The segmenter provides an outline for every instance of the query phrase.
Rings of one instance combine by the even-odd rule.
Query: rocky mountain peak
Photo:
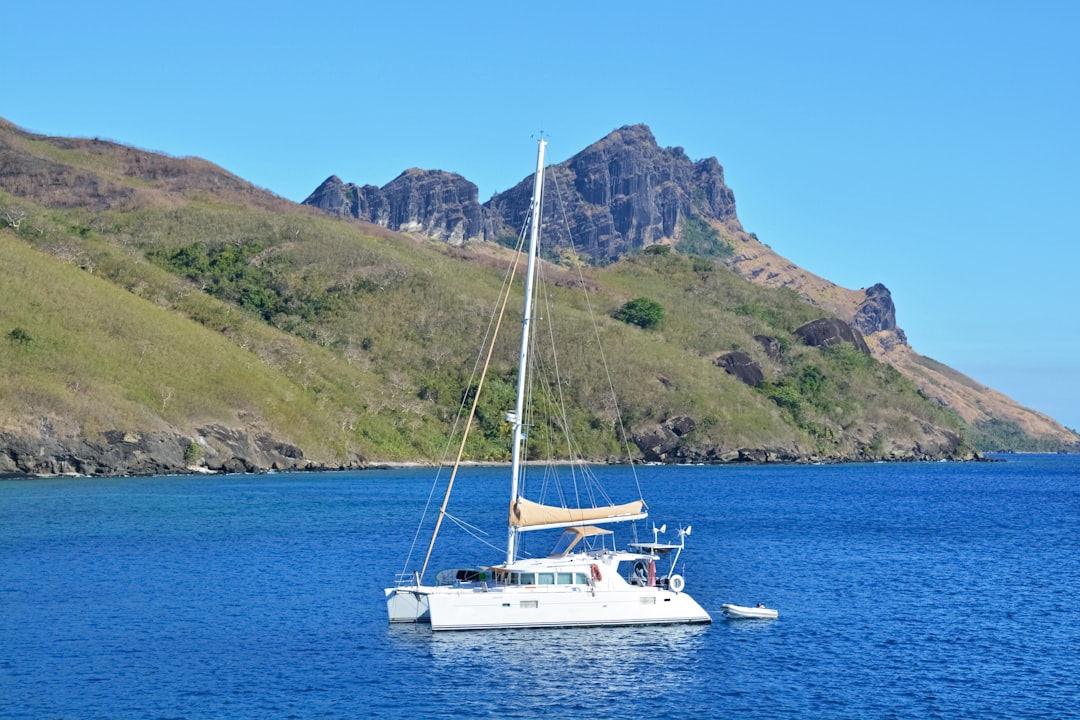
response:
[[[598,262],[609,262],[628,252],[667,239],[678,240],[684,221],[693,217],[722,222],[734,230],[740,230],[732,191],[725,185],[722,167],[714,157],[692,162],[681,147],[661,148],[646,124],[621,127],[566,161],[548,168],[545,216],[558,209],[567,221],[549,224],[544,232],[549,246],[574,246],[577,252]],[[413,168],[381,188],[344,183],[332,175],[304,201],[337,216],[360,218],[394,230],[413,232],[456,244],[479,240],[496,241],[517,234],[527,215],[532,193],[532,176],[480,206],[476,185],[453,173]]]
[[[634,249],[638,249],[666,239],[678,239],[684,221],[692,217],[721,221],[739,229],[733,193],[724,182],[722,167],[715,158],[694,162],[689,159],[682,148],[660,148],[647,125],[633,125],[620,128],[561,164],[550,167],[545,187],[545,215],[566,216],[566,222],[551,223],[544,232],[548,245],[574,247],[576,251],[598,262],[609,262]],[[518,185],[486,202],[488,240],[514,233],[523,224],[531,196],[532,178],[525,178]]]
[[[337,175],[331,175],[316,188],[303,203],[319,208],[333,215],[344,217],[353,216],[352,205],[350,201],[350,191],[348,187]]]
[[[869,288],[865,292],[865,298],[860,304],[852,320],[852,325],[864,335],[869,335],[880,331],[897,330],[895,306],[890,292],[885,285],[878,283]]]
[[[396,231],[416,233],[457,245],[482,237],[482,210],[478,200],[478,187],[460,175],[440,170],[424,170],[412,167],[381,188],[371,185],[359,186],[345,183],[335,175],[324,181],[304,202],[334,215],[365,220]]]

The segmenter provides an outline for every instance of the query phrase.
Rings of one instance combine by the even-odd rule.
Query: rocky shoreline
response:
[[[434,463],[371,461],[359,455],[335,463],[308,458],[301,448],[270,437],[217,426],[201,427],[195,440],[175,433],[161,432],[141,433],[109,431],[97,442],[83,438],[29,437],[0,432],[0,478],[26,478],[48,476],[116,477],[188,474],[247,474],[280,471],[329,471],[429,467]],[[984,459],[977,452],[958,451],[959,437],[930,448],[900,447],[878,455],[857,451],[826,455],[797,447],[697,448],[683,441],[683,435],[693,427],[685,421],[668,423],[633,437],[645,463],[670,465],[811,464],[881,461],[909,462],[947,460],[967,461]],[[618,464],[620,459],[608,458],[597,461]],[[506,463],[475,463],[469,465],[501,465]]]
[[[357,456],[341,463],[323,463],[308,459],[300,448],[265,435],[256,435],[215,425],[200,429],[196,439],[166,432],[141,433],[114,431],[105,432],[99,442],[78,438],[59,438],[49,435],[31,437],[0,433],[0,476],[72,475],[87,476],[143,476],[169,474],[221,473],[254,473],[276,471],[361,469],[368,465],[363,457]]]

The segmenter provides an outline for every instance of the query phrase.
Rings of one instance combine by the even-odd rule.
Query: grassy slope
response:
[[[822,313],[801,300],[791,291],[751,285],[719,265],[709,269],[701,260],[674,255],[650,257],[644,256],[612,268],[610,282],[627,297],[641,293],[660,301],[669,311],[661,332],[664,342],[683,350],[669,367],[694,370],[686,401],[706,423],[700,434],[730,447],[725,440],[732,437],[750,447],[798,441],[803,448],[829,455],[875,446],[886,454],[889,449],[883,438],[917,437],[919,422],[959,431],[963,425],[955,416],[926,402],[912,384],[893,371],[846,346],[825,351],[801,345],[791,331]],[[767,384],[760,392],[752,392],[717,370],[713,362],[717,356],[732,349],[746,351],[764,368]],[[756,334],[777,338],[787,348],[779,360],[770,359],[755,338]]]
[[[57,150],[37,141],[40,162],[62,163],[65,174],[96,173],[94,189],[104,209],[52,209],[0,192],[0,204],[17,202],[29,213],[18,231],[2,230],[5,257],[19,258],[0,267],[0,361],[12,369],[0,384],[0,405],[8,427],[37,427],[43,418],[80,433],[171,427],[190,434],[197,425],[212,422],[260,430],[299,445],[314,459],[329,460],[357,452],[373,459],[438,459],[498,290],[505,258],[501,249],[481,246],[464,251],[336,221],[273,198],[247,202],[244,188],[230,190],[226,204],[203,191],[217,182],[200,174],[194,195],[162,188],[162,180],[130,177],[131,167],[151,165],[125,149],[121,163],[102,144]],[[642,426],[684,413],[699,421],[692,442],[726,448],[794,445],[831,455],[874,444],[875,435],[911,435],[920,423],[960,427],[875,363],[864,368],[850,359],[797,345],[789,331],[821,313],[786,291],[753,286],[710,262],[672,255],[644,256],[585,274],[606,357],[629,426]],[[565,388],[574,411],[568,421],[583,432],[586,453],[602,458],[617,450],[614,418],[584,296],[561,277],[552,299],[561,312],[541,314],[567,339],[558,361],[572,381]],[[162,269],[172,252],[201,245],[220,248],[259,245],[244,266],[263,287],[273,288],[280,302],[266,323],[236,306],[226,291],[218,300],[199,290],[206,280],[192,282]],[[511,318],[498,349],[491,385],[503,398],[480,407],[482,433],[470,448],[472,458],[503,458],[505,426],[500,420],[512,390],[516,324]],[[714,365],[715,356],[732,348],[748,351],[761,362],[771,383],[791,382],[816,367],[815,384],[786,406],[766,393],[743,386]],[[644,294],[663,303],[667,317],[660,331],[645,331],[614,321],[609,314],[627,300]],[[779,336],[790,349],[780,363],[764,356],[753,334]],[[33,341],[21,344],[6,336],[17,326]],[[166,162],[152,174],[178,183]],[[132,187],[143,194],[109,204]]]
[[[347,224],[305,215],[292,216],[197,204],[181,209],[99,214],[92,219],[41,211],[53,224],[38,243],[94,272],[39,254],[10,271],[33,282],[5,282],[5,331],[22,326],[34,340],[28,347],[9,340],[3,348],[21,375],[3,395],[13,418],[26,425],[39,415],[73,419],[82,433],[169,425],[187,432],[208,421],[264,429],[303,447],[310,457],[333,459],[355,451],[373,459],[438,459],[496,294],[501,272],[446,246],[366,236]],[[606,355],[628,425],[635,427],[685,414],[698,420],[695,443],[728,448],[795,444],[832,456],[872,442],[872,432],[841,443],[839,438],[861,423],[886,433],[909,432],[905,417],[878,407],[874,399],[893,397],[888,404],[942,426],[952,422],[916,402],[899,403],[899,393],[869,379],[870,389],[836,388],[837,403],[825,413],[809,405],[794,414],[724,374],[712,362],[719,353],[738,348],[754,353],[774,380],[811,363],[833,378],[845,372],[817,350],[796,346],[789,331],[818,313],[788,293],[751,286],[724,269],[672,256],[638,258],[596,272],[589,281],[600,289],[591,296]],[[167,249],[224,238],[238,244],[258,238],[269,246],[262,259],[289,297],[310,298],[339,287],[330,311],[311,315],[282,313],[271,319],[286,333],[204,293],[142,258],[147,246]],[[566,345],[559,360],[573,381],[571,399],[588,454],[604,458],[617,450],[604,377],[581,291],[555,288],[553,301]],[[653,333],[620,323],[608,317],[624,300],[640,295],[654,297],[668,309],[663,329]],[[498,420],[506,405],[485,407],[488,433],[470,448],[474,458],[504,458]],[[513,321],[496,354],[493,383],[513,384]],[[752,335],[786,336],[792,348],[782,364],[767,360]],[[19,386],[46,396],[28,403]]]
[[[875,357],[891,365],[911,379],[926,396],[956,412],[972,429],[969,437],[980,450],[1055,451],[1070,449],[1074,452],[1080,449],[1080,436],[1050,418],[931,359],[919,355],[906,342],[899,342],[895,332],[883,331],[866,338]],[[738,252],[726,264],[754,283],[770,287],[792,287],[826,311],[840,318],[852,318],[865,296],[864,291],[842,288],[793,264],[753,237],[743,234],[737,241]]]
[[[274,430],[274,435],[301,445],[314,457],[335,458],[356,447],[343,428],[348,399],[376,384],[369,375],[341,363],[331,353],[246,319],[209,298],[188,295],[184,300],[189,309],[204,316],[234,317],[236,327],[232,339],[115,286],[100,276],[62,263],[25,245],[6,232],[0,232],[0,247],[6,262],[0,268],[0,363],[6,370],[0,378],[0,410],[6,431],[48,424],[60,434],[77,433],[93,437],[104,430],[175,430],[193,435],[199,425],[212,423]],[[31,341],[15,343],[9,333],[20,327]]]

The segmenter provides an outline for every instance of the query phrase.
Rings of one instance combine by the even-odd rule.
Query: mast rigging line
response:
[[[472,404],[467,418],[460,445],[454,462],[442,504],[436,521],[436,525],[420,573],[420,579],[425,574],[446,509],[464,451],[468,436],[479,402],[483,385],[494,349],[499,330],[505,313],[505,307],[511,294],[512,282],[519,261],[515,258],[503,296],[500,308],[483,367],[474,395]]]
[[[472,387],[472,382],[483,357],[483,363],[460,443],[434,529],[418,579],[422,579],[428,566],[437,536],[444,516],[451,517],[445,512],[476,411],[484,382],[513,285],[513,281],[520,259],[525,237],[525,225],[519,233],[515,257],[504,277],[499,299],[496,304],[489,322],[486,338],[473,369],[467,389]],[[404,566],[407,570],[435,491],[442,474],[443,462],[442,462],[434,480]],[[449,453],[450,447],[468,399],[467,390],[463,397],[443,455],[444,462]],[[461,522],[455,521],[461,528]],[[525,222],[530,221],[527,215]],[[484,345],[487,351],[485,356]]]
[[[616,422],[619,430],[619,436],[623,444],[629,464],[639,498],[644,499],[636,466],[632,459],[629,441],[608,363],[600,339],[598,324],[596,320],[596,316],[579,263],[575,267],[589,317],[599,355],[615,411]],[[567,213],[558,179],[558,174],[553,172],[552,179],[555,185],[555,197],[559,205],[561,217],[571,250],[577,254],[572,232],[569,225]]]
[[[444,516],[468,535],[482,544],[494,550],[499,551],[503,550],[503,548],[498,547],[483,537],[489,534],[481,529],[476,527],[465,521],[447,512]]]

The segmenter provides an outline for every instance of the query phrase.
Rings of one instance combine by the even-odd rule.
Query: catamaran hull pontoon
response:
[[[475,630],[509,628],[616,626],[702,623],[712,622],[709,616],[689,595],[661,589],[621,592],[551,590],[546,592],[534,589],[488,588],[421,587],[412,589],[398,588],[388,590],[388,607],[392,622],[429,622],[433,630]]]

